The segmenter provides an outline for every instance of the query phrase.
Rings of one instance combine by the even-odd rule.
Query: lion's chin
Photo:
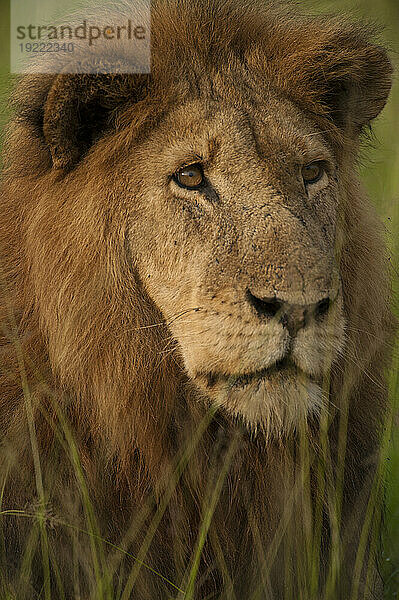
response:
[[[261,430],[267,435],[280,437],[290,433],[297,428],[299,424],[312,415],[319,414],[322,407],[325,395],[323,391],[321,382],[306,374],[292,364],[281,362],[269,368],[247,374],[234,375],[210,374],[206,376],[199,376],[195,378],[197,383],[215,405],[220,407],[233,417],[241,419],[249,429],[255,432]]]

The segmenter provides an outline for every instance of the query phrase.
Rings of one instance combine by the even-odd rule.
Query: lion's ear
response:
[[[357,134],[379,114],[385,105],[391,88],[393,68],[384,48],[370,44],[364,45],[352,46],[325,49],[324,59],[321,60],[319,73],[313,73],[313,81],[318,81],[321,93],[319,98],[330,119],[340,128],[353,135]],[[329,55],[327,61],[325,55]]]
[[[43,131],[44,137],[50,151],[54,168],[66,170],[71,169],[103,133],[107,129],[113,126],[118,109],[129,102],[134,103],[143,93],[143,89],[145,85],[144,76],[136,75],[109,74],[105,75],[79,74],[60,74],[55,79],[47,97],[44,108]]]

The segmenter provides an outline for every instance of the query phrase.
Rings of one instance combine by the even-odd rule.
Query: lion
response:
[[[381,438],[387,415],[387,387],[384,377],[396,324],[390,308],[390,273],[383,228],[356,175],[358,151],[371,122],[383,109],[391,87],[392,65],[373,28],[341,17],[305,16],[271,2],[227,0],[157,0],[151,11],[151,74],[52,74],[22,76],[13,95],[14,114],[7,129],[0,209],[0,348],[3,595],[8,597],[160,599],[172,598],[265,599],[383,598],[377,556],[383,485],[378,478]]]

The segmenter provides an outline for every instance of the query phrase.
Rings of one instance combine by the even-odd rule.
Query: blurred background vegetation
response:
[[[301,0],[301,9],[307,9],[311,12],[330,12],[347,11],[355,18],[366,18],[381,23],[385,28],[382,35],[385,43],[391,51],[391,56],[396,68],[396,77],[388,105],[373,127],[373,133],[363,150],[360,165],[360,172],[370,196],[386,226],[387,240],[391,253],[396,311],[399,317],[398,305],[399,289],[399,0],[312,0]],[[383,542],[384,546],[383,571],[386,584],[386,598],[399,600],[399,419],[397,415],[391,444],[388,469],[386,522]],[[9,59],[9,0],[0,0],[0,129],[2,133],[7,117],[7,98],[10,86]],[[399,412],[399,381],[396,373],[392,372],[391,377],[391,397],[396,407],[396,416]]]

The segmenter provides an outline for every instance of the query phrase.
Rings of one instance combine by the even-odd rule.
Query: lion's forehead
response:
[[[257,145],[259,151],[263,145],[266,155],[267,149],[272,151],[265,157],[272,161],[276,157],[276,153],[281,150],[280,160],[292,156],[322,153],[330,160],[334,160],[333,150],[322,130],[288,99],[284,98],[265,88],[265,93],[262,99],[242,97],[239,88],[232,93],[216,100],[211,97],[203,97],[182,101],[172,108],[149,137],[149,145],[163,146],[170,157],[170,148],[189,152],[196,143],[205,158],[214,155],[218,149],[229,150],[231,155],[235,151]]]

